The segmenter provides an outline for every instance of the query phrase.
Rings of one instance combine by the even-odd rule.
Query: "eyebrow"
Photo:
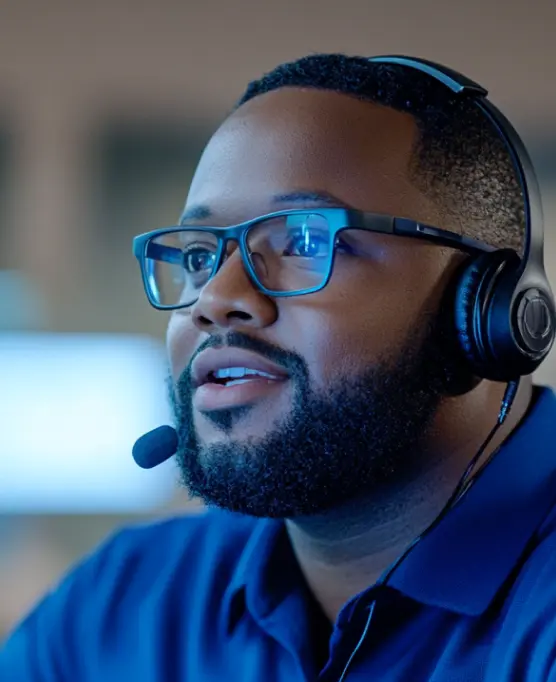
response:
[[[342,207],[346,205],[345,203],[331,193],[324,191],[298,191],[294,192],[275,195],[272,200],[272,204],[293,203],[304,203],[313,202]]]
[[[185,210],[182,214],[180,220],[180,225],[183,225],[190,221],[199,220],[203,220],[212,216],[212,212],[208,206],[204,205],[195,205]]]
[[[273,195],[271,202],[272,204],[278,206],[282,204],[297,204],[316,203],[340,207],[347,207],[346,203],[342,201],[331,193],[324,191],[295,191],[295,192]],[[191,221],[204,220],[213,216],[213,213],[208,205],[199,204],[186,209],[183,213],[180,219],[180,225],[185,225]]]

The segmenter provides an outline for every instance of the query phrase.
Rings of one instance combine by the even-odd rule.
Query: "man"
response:
[[[0,656],[3,680],[94,682],[248,680],[517,681],[556,680],[556,588],[555,475],[556,398],[522,378],[509,415],[484,455],[499,451],[459,502],[412,548],[416,539],[436,520],[470,462],[495,425],[506,385],[475,376],[458,345],[452,317],[454,288],[470,255],[448,245],[362,229],[381,213],[435,226],[494,247],[521,250],[524,236],[523,201],[508,152],[493,127],[470,99],[457,99],[437,81],[413,70],[340,55],[315,55],[281,66],[252,84],[206,147],[192,182],[179,230],[162,230],[142,241],[139,250],[150,303],[172,309],[168,330],[170,388],[179,439],[177,459],[185,485],[212,508],[208,513],[121,531],[74,569],[13,633]],[[239,225],[232,240],[224,244],[222,228]]]

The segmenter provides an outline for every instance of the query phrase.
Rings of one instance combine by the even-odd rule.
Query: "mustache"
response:
[[[201,343],[194,353],[186,367],[176,382],[176,387],[179,395],[182,396],[191,394],[191,373],[192,363],[199,354],[210,348],[234,347],[257,353],[284,369],[289,374],[291,379],[299,379],[308,380],[309,374],[307,363],[300,355],[290,350],[286,350],[267,341],[236,331],[231,331],[224,335],[215,335],[211,336]]]

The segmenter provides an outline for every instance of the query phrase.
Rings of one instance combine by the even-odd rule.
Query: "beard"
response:
[[[238,440],[228,439],[220,443],[205,445],[198,438],[194,423],[190,363],[177,382],[169,385],[179,444],[176,457],[183,484],[192,496],[201,498],[207,505],[258,517],[291,519],[324,513],[360,498],[371,499],[414,479],[427,463],[424,443],[450,380],[449,362],[442,334],[430,323],[424,332],[411,334],[396,358],[384,359],[351,379],[341,377],[325,390],[312,388],[307,365],[301,356],[237,332],[221,337],[211,337],[197,350],[196,355],[207,347],[226,345],[239,347],[259,353],[287,370],[294,390],[291,411],[275,422],[263,437]],[[243,407],[204,414],[218,428],[227,434],[252,407]]]

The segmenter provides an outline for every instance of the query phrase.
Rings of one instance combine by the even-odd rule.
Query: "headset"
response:
[[[525,247],[522,259],[513,249],[499,249],[473,257],[465,266],[456,284],[453,316],[459,345],[476,376],[494,381],[511,382],[535,371],[550,351],[554,341],[556,329],[556,306],[544,266],[544,235],[542,206],[539,186],[531,160],[522,140],[510,122],[487,98],[487,90],[463,75],[442,65],[424,59],[392,55],[368,58],[371,63],[407,67],[428,75],[445,86],[458,98],[471,98],[491,123],[505,144],[521,187],[524,205],[525,223]]]
[[[529,156],[517,132],[499,110],[486,98],[488,93],[483,87],[451,69],[424,59],[393,55],[368,58],[370,62],[411,68],[428,75],[448,88],[458,97],[471,98],[495,128],[509,152],[523,195],[526,233],[523,259],[512,249],[502,249],[481,253],[470,258],[456,281],[453,314],[459,346],[477,377],[508,383],[497,422],[471,461],[446,504],[432,522],[387,569],[377,583],[385,585],[397,568],[420,541],[434,529],[477,479],[499,449],[491,453],[482,469],[474,475],[475,465],[506,418],[517,391],[519,378],[533,372],[541,363],[553,345],[556,327],[555,301],[545,272],[543,255],[544,239],[542,207],[538,182]],[[339,679],[342,682],[367,635],[376,603],[373,599],[362,635],[351,653]]]

